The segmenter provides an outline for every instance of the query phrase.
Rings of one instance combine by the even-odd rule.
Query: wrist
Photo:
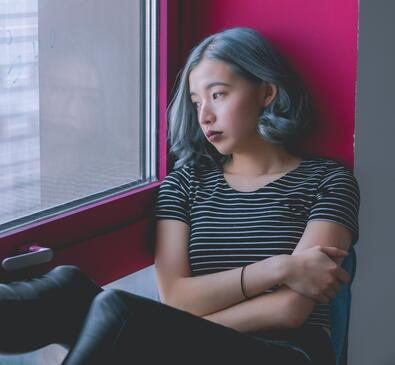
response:
[[[276,256],[277,260],[277,277],[278,285],[281,286],[282,284],[286,284],[286,283],[288,279],[291,274],[293,266],[293,256],[285,254],[280,255]]]

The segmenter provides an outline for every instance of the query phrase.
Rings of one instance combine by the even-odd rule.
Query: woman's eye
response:
[[[213,93],[213,98],[216,99],[220,96],[223,96],[225,94],[221,92],[215,92],[217,93]]]
[[[199,106],[199,103],[197,102],[192,102],[194,109],[196,109],[197,110]]]

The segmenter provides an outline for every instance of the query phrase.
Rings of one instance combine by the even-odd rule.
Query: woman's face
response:
[[[263,107],[269,103],[275,97],[275,89],[265,82],[257,85],[234,73],[229,65],[220,61],[209,59],[204,59],[190,72],[189,83],[192,102],[195,106],[198,120],[203,132],[210,143],[223,155],[227,155],[244,151],[254,143],[262,140],[256,129],[257,121]],[[209,131],[221,132],[210,137]]]

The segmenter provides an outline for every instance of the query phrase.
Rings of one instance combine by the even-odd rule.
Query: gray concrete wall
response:
[[[360,185],[361,193],[360,228],[360,240],[356,247],[358,261],[356,277],[353,286],[353,297],[349,337],[349,365],[395,365],[395,360],[395,283],[395,246],[394,241],[395,178],[394,159],[395,117],[394,113],[395,97],[394,89],[395,83],[395,24],[394,20],[395,10],[395,0],[360,0],[358,69],[355,147],[355,173]]]

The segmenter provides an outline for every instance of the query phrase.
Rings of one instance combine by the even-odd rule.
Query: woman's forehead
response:
[[[192,94],[197,90],[206,88],[210,85],[215,83],[217,84],[224,83],[228,85],[235,81],[238,77],[232,70],[232,68],[227,63],[217,60],[209,59],[205,58],[189,73],[189,82],[190,90]]]

